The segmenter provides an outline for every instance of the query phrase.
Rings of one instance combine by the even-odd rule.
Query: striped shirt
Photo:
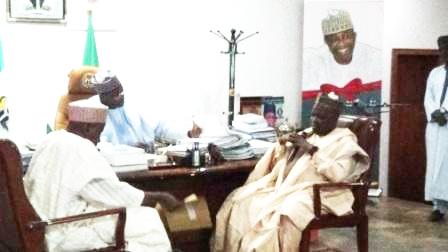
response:
[[[132,186],[127,183],[113,180],[99,179],[94,179],[84,186],[80,193],[81,197],[90,203],[101,204],[111,208],[116,207],[128,207],[141,206],[142,202],[144,198],[144,192]]]

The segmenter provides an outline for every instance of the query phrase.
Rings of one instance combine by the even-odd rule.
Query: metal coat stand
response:
[[[238,43],[242,41],[259,33],[260,32],[256,32],[249,35],[240,39],[241,36],[244,32],[240,30],[237,35],[235,29],[231,29],[231,35],[230,39],[224,36],[219,30],[215,32],[211,31],[210,32],[228,42],[228,51],[224,52],[220,52],[224,54],[229,54],[230,58],[229,67],[229,103],[228,120],[228,124],[230,127],[234,118],[234,112],[235,90],[235,58],[236,54],[244,54],[244,52],[240,53],[237,49]]]

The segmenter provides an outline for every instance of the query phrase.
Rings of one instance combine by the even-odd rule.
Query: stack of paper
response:
[[[100,151],[109,163],[115,172],[132,171],[148,169],[148,160],[152,159],[154,155],[149,154],[145,153],[143,149],[125,145],[109,145],[109,146],[101,148]]]
[[[251,113],[247,113],[249,114],[237,115],[232,123],[233,129],[240,132],[250,135],[254,139],[261,139],[266,140],[271,142],[275,142],[277,138],[276,137],[276,133],[274,128],[268,126],[266,121],[263,116]]]
[[[244,134],[232,134],[228,136],[221,138],[213,142],[219,149],[224,159],[229,160],[239,160],[248,159],[254,157],[255,155],[251,148],[249,144],[250,137]]]
[[[252,150],[256,156],[262,156],[268,149],[274,145],[274,143],[268,141],[256,139],[253,139],[248,141]]]

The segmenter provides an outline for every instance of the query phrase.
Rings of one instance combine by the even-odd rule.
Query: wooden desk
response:
[[[217,165],[198,168],[184,167],[160,168],[153,168],[141,171],[116,173],[121,180],[125,181],[140,189],[150,191],[166,191],[170,192],[181,199],[193,193],[204,196],[207,200],[207,202],[213,224],[215,224],[215,220],[216,214],[228,194],[244,183],[247,178],[248,174],[252,171],[258,160],[256,159],[249,160],[227,161]],[[192,251],[208,251],[208,242],[211,234],[211,230],[199,230],[201,231],[181,234],[172,234],[172,238],[175,246],[185,252]]]

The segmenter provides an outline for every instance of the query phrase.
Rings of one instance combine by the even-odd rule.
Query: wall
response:
[[[385,18],[384,23],[384,44],[383,49],[384,53],[383,88],[383,97],[386,102],[390,101],[390,81],[392,48],[423,48],[434,49],[438,47],[436,41],[438,36],[448,34],[448,18],[446,14],[448,11],[448,1],[444,0],[429,0],[425,1],[415,0],[396,0],[392,1],[384,1]],[[380,183],[387,194],[387,187],[389,140],[389,114],[385,113],[382,117],[383,124],[381,140]]]
[[[219,53],[228,49],[226,42],[211,34],[210,30],[220,30],[228,36],[232,28],[243,30],[247,35],[259,30],[260,34],[241,42],[239,49],[245,55],[237,55],[236,68],[236,92],[243,96],[270,95],[286,97],[287,116],[293,121],[297,121],[300,100],[296,99],[299,89],[301,66],[303,0],[174,0],[154,1],[132,0],[107,0],[113,2],[107,22],[99,22],[96,36],[101,66],[114,69],[126,87],[126,92],[141,97],[143,106],[154,107],[188,114],[201,113],[221,113],[227,109],[228,67],[228,56]],[[79,0],[67,0],[68,20],[66,25],[17,23],[6,22],[5,4],[0,4],[0,33],[4,54],[5,69],[0,74],[0,94],[8,94],[12,126],[19,136],[29,140],[45,133],[46,122],[52,125],[59,96],[66,91],[68,70],[81,65],[85,40],[84,19],[77,17],[82,13]],[[390,84],[391,48],[436,48],[436,40],[439,35],[448,33],[448,0],[389,0],[384,2],[384,45],[383,98],[386,103],[390,100]],[[382,118],[380,185],[387,191],[389,120],[387,112]]]
[[[238,44],[239,51],[245,53],[236,56],[236,92],[241,96],[285,96],[286,116],[293,122],[298,122],[299,104],[297,97],[299,92],[301,35],[303,2],[299,0],[243,0],[215,1],[205,0],[174,0],[154,1],[132,0],[123,1],[117,0],[99,1],[108,11],[94,10],[93,16],[100,66],[114,71],[125,86],[126,97],[139,100],[143,107],[188,115],[205,113],[220,114],[227,111],[229,56],[220,52],[228,49],[227,42],[209,32],[219,30],[228,37],[232,28],[244,31],[243,37],[257,31],[260,33]],[[44,134],[47,122],[52,126],[59,97],[65,92],[68,81],[67,72],[81,65],[84,50],[86,21],[85,1],[67,0],[67,24],[55,24],[12,23],[6,21],[5,5],[0,5],[0,35],[3,45],[5,69],[0,74],[0,93],[8,95],[11,118],[11,128],[28,142]]]

